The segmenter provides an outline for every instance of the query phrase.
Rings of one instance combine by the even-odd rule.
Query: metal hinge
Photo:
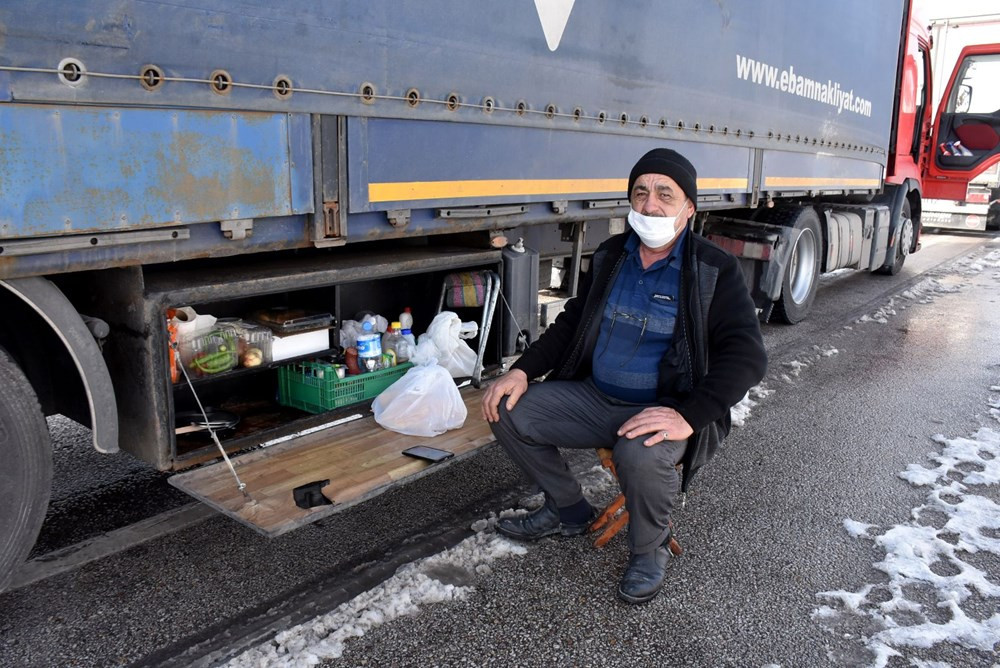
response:
[[[337,201],[328,201],[323,203],[323,209],[324,237],[331,238],[341,236],[339,225],[339,205]]]

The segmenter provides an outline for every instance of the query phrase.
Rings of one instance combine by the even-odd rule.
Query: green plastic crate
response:
[[[317,413],[374,398],[401,377],[413,364],[408,362],[386,369],[339,379],[333,364],[322,362],[303,361],[279,367],[279,403],[313,413]]]

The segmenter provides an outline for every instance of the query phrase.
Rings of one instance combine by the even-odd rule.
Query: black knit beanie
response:
[[[674,150],[663,148],[658,148],[650,151],[641,157],[632,169],[629,178],[627,194],[630,200],[633,186],[638,177],[644,174],[655,173],[664,175],[673,179],[697,208],[697,175],[695,167],[685,158]]]

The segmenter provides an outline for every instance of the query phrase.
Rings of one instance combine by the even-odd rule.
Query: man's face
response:
[[[671,178],[665,175],[654,173],[640,175],[636,180],[630,195],[630,202],[633,209],[643,215],[657,217],[667,217],[676,216],[684,208],[675,224],[678,232],[686,225],[687,221],[693,213],[694,209],[679,185]],[[689,205],[684,207],[686,201]]]

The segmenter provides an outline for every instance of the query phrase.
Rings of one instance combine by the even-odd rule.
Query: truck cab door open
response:
[[[1000,44],[967,46],[961,53],[937,111],[932,138],[927,150],[931,151],[925,176],[923,196],[927,198],[965,200],[969,181],[1000,160],[1000,85]]]

